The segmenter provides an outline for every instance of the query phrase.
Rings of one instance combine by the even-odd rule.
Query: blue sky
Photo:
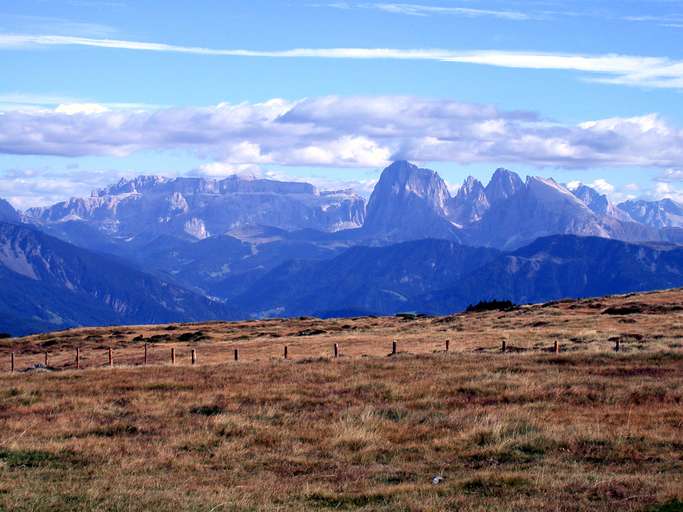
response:
[[[242,0],[186,2],[131,0],[25,0],[0,6],[0,112],[0,194],[20,207],[53,202],[117,180],[120,176],[145,173],[218,176],[238,172],[307,179],[328,187],[348,185],[367,191],[381,169],[392,158],[409,158],[435,169],[454,187],[470,174],[485,180],[497,166],[568,181],[591,183],[617,200],[630,196],[681,198],[683,171],[683,9],[676,1],[491,1],[371,2]]]

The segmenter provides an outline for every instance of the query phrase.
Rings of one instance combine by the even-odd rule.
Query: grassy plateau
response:
[[[0,511],[245,511],[354,510],[403,511],[611,511],[675,512],[683,510],[683,289],[660,292],[562,302],[434,318],[412,316],[321,320],[309,318],[245,322],[85,328],[0,341]],[[397,341],[398,354],[391,355],[392,339]],[[74,366],[78,347],[80,370]],[[114,367],[108,367],[111,347]]]

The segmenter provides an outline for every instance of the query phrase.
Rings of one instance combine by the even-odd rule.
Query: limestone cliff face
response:
[[[367,213],[363,229],[367,236],[375,237],[379,239],[395,241],[434,238],[458,239],[458,231],[447,218],[447,204],[450,198],[446,184],[436,172],[418,167],[405,161],[398,161],[386,168],[383,172],[368,202]]]
[[[90,197],[73,199],[45,208],[32,208],[26,212],[27,218],[37,223],[49,224],[75,220],[83,222],[101,231],[120,238],[132,238],[143,234],[148,237],[161,235],[186,236],[202,239],[213,234],[220,234],[247,226],[262,225],[292,231],[303,229],[313,229],[330,232],[362,226],[365,218],[365,200],[349,190],[332,193],[321,193],[312,185],[305,183],[243,178],[234,176],[221,180],[212,180],[200,178],[180,178],[172,179],[156,176],[140,176],[94,192]]]

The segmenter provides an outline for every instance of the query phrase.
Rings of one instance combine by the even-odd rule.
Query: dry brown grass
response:
[[[371,318],[320,321],[313,319],[191,325],[75,330],[2,343],[0,386],[0,510],[225,511],[353,510],[419,511],[622,510],[680,510],[683,497],[683,385],[683,291],[676,291],[529,307],[514,311],[425,319]],[[16,351],[18,370],[41,360],[47,344],[56,372],[7,373],[9,350]],[[151,344],[155,365],[140,367],[143,341],[132,338],[168,334],[172,338]],[[602,315],[606,308],[637,302],[640,314]],[[71,370],[74,346],[80,346],[85,370]],[[108,346],[115,347],[116,362],[127,366],[105,370]],[[177,341],[181,333],[202,331],[208,340]],[[177,346],[178,365],[166,364],[170,347]],[[189,366],[189,348],[196,348],[200,357],[198,366]],[[391,338],[398,338],[401,354],[390,358]],[[330,360],[333,342],[340,344],[343,357]],[[549,351],[554,339],[561,342],[561,355]],[[511,352],[499,354],[500,340],[506,339]],[[291,361],[282,361],[282,346],[288,344]],[[241,362],[231,361],[233,348],[240,347]],[[612,351],[616,338],[623,340],[621,353]],[[446,338],[451,340],[451,353],[443,353]],[[445,477],[437,486],[431,483],[436,474]]]

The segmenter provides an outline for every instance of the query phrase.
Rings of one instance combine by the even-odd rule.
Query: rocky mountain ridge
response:
[[[0,293],[0,308],[10,332],[30,332],[62,326],[204,318],[230,319],[304,314],[341,315],[363,312],[386,314],[404,311],[449,312],[486,298],[532,301],[683,285],[678,247],[664,242],[683,243],[683,207],[673,201],[630,201],[616,205],[588,185],[570,189],[552,179],[531,176],[523,179],[512,171],[497,168],[487,186],[470,176],[454,195],[437,173],[400,160],[385,168],[368,202],[350,191],[320,191],[311,184],[231,177],[221,180],[143,176],[94,191],[90,197],[76,198],[49,207],[17,212],[7,202],[0,202],[0,221],[4,221],[5,240],[0,246],[0,272],[6,285]],[[530,247],[538,248],[534,254],[524,253]]]

